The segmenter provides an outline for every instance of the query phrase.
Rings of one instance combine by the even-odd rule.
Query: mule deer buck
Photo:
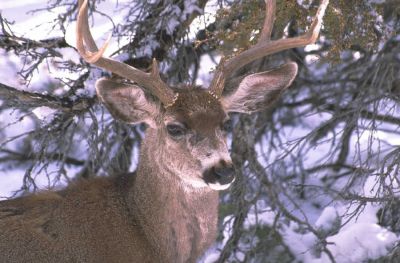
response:
[[[165,262],[195,262],[214,241],[217,230],[218,190],[227,189],[234,180],[234,170],[226,142],[226,128],[230,112],[251,113],[267,107],[291,84],[297,73],[297,64],[289,63],[270,71],[252,74],[244,78],[232,94],[225,96],[223,90],[225,82],[234,71],[255,60],[276,52],[306,45],[316,41],[328,0],[322,0],[310,28],[304,35],[276,40],[270,40],[275,10],[275,0],[266,0],[266,17],[259,41],[255,46],[229,59],[222,59],[217,68],[209,89],[189,87],[185,89],[173,89],[161,80],[156,62],[154,60],[150,74],[103,56],[106,45],[98,49],[90,32],[87,13],[88,1],[79,0],[79,12],[77,24],[77,50],[86,61],[120,76],[135,84],[103,78],[96,82],[97,95],[115,118],[133,124],[145,122],[148,126],[141,148],[139,165],[135,173],[117,177],[104,177],[78,181],[58,192],[45,192],[0,202],[0,262]]]

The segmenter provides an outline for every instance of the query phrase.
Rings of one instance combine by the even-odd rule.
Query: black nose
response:
[[[214,173],[218,182],[222,185],[231,183],[233,181],[235,174],[235,169],[231,166],[227,166],[229,167],[215,167],[213,170]]]
[[[223,162],[221,162],[221,163],[207,170],[203,173],[203,178],[207,184],[215,184],[224,185],[232,183],[235,177],[235,170],[232,164],[227,164]]]

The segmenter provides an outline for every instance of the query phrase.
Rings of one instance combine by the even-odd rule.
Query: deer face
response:
[[[148,125],[157,140],[157,148],[162,148],[162,156],[157,156],[169,170],[173,171],[184,183],[196,188],[209,187],[215,190],[224,190],[233,182],[235,173],[226,142],[226,138],[230,124],[229,116],[224,109],[222,103],[205,90],[200,88],[179,90],[177,99],[171,107],[164,108],[158,100],[144,93],[142,89],[137,86],[119,83],[106,79],[100,79],[96,84],[98,95],[113,116],[117,119],[133,124],[144,122]]]
[[[227,189],[234,179],[234,170],[226,142],[226,136],[229,129],[229,112],[236,112],[251,113],[267,107],[278,98],[282,91],[290,85],[297,72],[297,64],[289,63],[279,68],[271,71],[253,74],[244,78],[237,89],[230,95],[217,98],[205,89],[195,89],[191,88],[175,91],[176,98],[172,105],[165,107],[158,99],[148,95],[138,86],[119,83],[106,79],[100,79],[96,84],[97,93],[112,115],[117,119],[133,124],[141,122],[147,123],[157,139],[157,142],[162,149],[162,155],[154,158],[162,158],[164,165],[175,173],[185,183],[195,187],[209,187],[215,190]]]
[[[227,189],[234,179],[234,170],[226,142],[226,137],[229,129],[230,123],[229,117],[223,108],[222,103],[206,91],[201,89],[189,89],[180,91],[177,99],[173,106],[169,107],[164,114],[162,124],[165,135],[166,151],[171,158],[178,158],[170,162],[177,174],[181,174],[182,179],[193,186],[198,187],[208,186],[216,190]],[[178,164],[176,160],[180,160]]]

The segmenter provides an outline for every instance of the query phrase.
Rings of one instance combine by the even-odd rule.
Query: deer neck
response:
[[[159,257],[165,262],[194,262],[215,239],[215,234],[217,230],[218,193],[208,188],[194,188],[183,184],[175,172],[164,166],[164,147],[161,138],[157,138],[156,132],[150,129],[147,133],[142,145],[139,164],[135,180],[128,197],[132,212],[141,226],[145,235],[155,251],[159,252]]]

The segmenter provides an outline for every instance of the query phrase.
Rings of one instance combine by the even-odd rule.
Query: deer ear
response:
[[[293,62],[284,65],[276,69],[269,71],[253,74],[246,77],[242,80],[235,92],[227,96],[222,98],[222,103],[227,111],[229,112],[252,113],[266,108],[279,98],[281,94],[292,82],[296,76],[297,72],[297,64]]]
[[[130,85],[117,82],[103,78],[96,81],[96,90],[99,98],[106,106],[114,118],[132,124],[144,122],[151,126],[155,125],[154,120],[159,110],[159,103],[147,97],[142,89],[135,85]]]

